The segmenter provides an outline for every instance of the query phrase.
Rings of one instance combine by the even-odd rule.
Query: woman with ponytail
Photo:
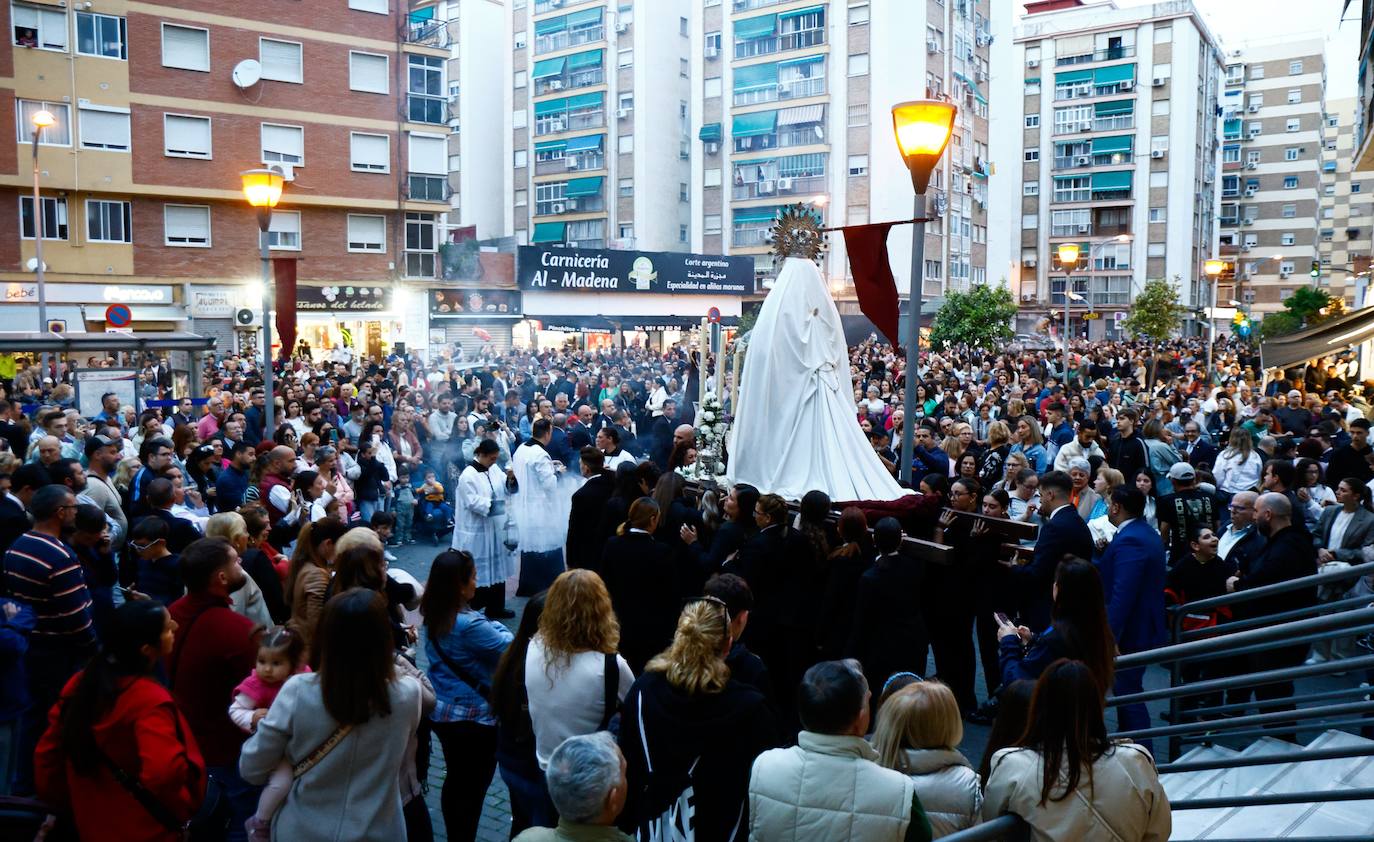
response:
[[[761,692],[731,679],[725,658],[732,645],[729,614],[724,601],[710,596],[692,600],[680,612],[671,645],[652,659],[625,699],[619,741],[627,766],[628,796],[620,821],[621,829],[637,833],[640,839],[665,838],[671,828],[685,828],[683,838],[701,840],[746,839],[749,825],[747,813],[749,775],[755,757],[781,743],[777,726]]]
[[[127,601],[116,609],[102,650],[84,669],[70,679],[49,716],[49,725],[34,754],[37,793],[44,802],[71,812],[81,840],[142,840],[148,842],[174,842],[181,838],[175,825],[195,815],[204,795],[206,778],[204,763],[189,726],[176,707],[171,695],[153,674],[157,664],[172,652],[176,624],[160,602]],[[156,817],[130,790],[133,785],[160,808]],[[121,783],[117,776],[127,777],[128,785]]]
[[[629,507],[626,520],[618,527],[616,536],[608,540],[603,552],[601,567],[602,575],[621,626],[620,651],[636,675],[641,673],[649,659],[668,645],[672,638],[674,617],[680,604],[680,581],[672,548],[652,537],[660,521],[660,507],[648,496],[635,499]]]

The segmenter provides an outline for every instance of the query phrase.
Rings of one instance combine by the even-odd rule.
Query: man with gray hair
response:
[[[560,816],[557,828],[532,827],[515,836],[515,842],[631,842],[632,838],[619,831],[614,824],[625,805],[627,795],[626,762],[608,731],[567,738],[551,755],[546,777],[549,795]]]

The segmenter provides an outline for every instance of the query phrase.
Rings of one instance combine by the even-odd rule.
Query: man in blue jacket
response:
[[[1142,518],[1145,505],[1144,494],[1131,483],[1113,489],[1108,506],[1108,518],[1118,528],[1115,536],[1098,563],[1103,585],[1109,623],[1119,650],[1123,655],[1158,647],[1167,641],[1164,601],[1166,571],[1165,548],[1159,532]],[[1118,707],[1119,730],[1127,731],[1149,727],[1148,711],[1143,703]],[[1117,671],[1114,694],[1118,696],[1141,692],[1144,668]]]

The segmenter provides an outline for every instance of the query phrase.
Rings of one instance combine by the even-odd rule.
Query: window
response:
[[[1154,28],[1153,37],[1154,43],[1159,44],[1164,44],[1171,43],[1172,39],[1172,27],[1165,25],[1162,26],[1158,25]]]
[[[1167,249],[1166,243],[1158,242],[1147,244],[1147,257],[1165,257]]]
[[[1289,203],[1282,205],[1281,212],[1281,216],[1284,218],[1296,218],[1296,204]]]
[[[348,8],[356,10],[386,15],[388,12],[388,0],[348,0]]]
[[[1295,234],[1291,232],[1285,232],[1281,234],[1281,245],[1286,246],[1291,246],[1295,244],[1296,240]]]
[[[681,78],[690,78],[690,61],[686,58],[679,58],[679,74]]]
[[[712,58],[719,54],[721,47],[721,31],[714,31],[712,32],[707,32],[704,37],[704,47],[706,58]]]
[[[1299,75],[1303,73],[1303,60],[1295,60],[1290,61],[1288,71],[1290,75]]]
[[[848,158],[848,170],[850,176],[859,176],[868,175],[869,159],[867,155],[850,155]]]
[[[850,205],[847,209],[847,218],[846,223],[850,225],[866,225],[869,221],[869,207],[865,204]]]
[[[78,115],[82,148],[128,151],[130,147],[130,113],[124,109],[107,109],[95,106],[86,106],[79,108]]]
[[[173,157],[211,158],[211,118],[185,115],[164,114],[164,155]]]
[[[205,29],[162,23],[162,65],[168,67],[206,72],[210,71],[209,31]]]
[[[852,26],[868,23],[870,20],[870,6],[866,3],[863,4],[850,6],[848,12],[848,23]]]
[[[1151,112],[1153,116],[1167,116],[1170,112],[1170,101],[1165,98],[1160,100],[1156,100],[1151,103]]]
[[[1151,223],[1164,223],[1166,220],[1166,209],[1163,207],[1151,207],[1149,210],[1148,221]]]
[[[261,73],[263,79],[301,84],[303,80],[303,49],[301,43],[265,38],[259,38]]]
[[[126,243],[132,242],[131,231],[131,206],[130,202],[104,200],[86,199],[87,219],[87,242]]]
[[[690,201],[690,190],[689,185],[685,182],[679,182],[679,202],[686,202]]]
[[[279,211],[273,210],[269,224],[268,237],[269,249],[278,250],[299,251],[301,247],[301,215],[299,211]]]
[[[1281,274],[1287,274],[1291,275],[1295,270],[1295,263],[1292,261],[1281,261],[1279,265],[1279,270]],[[1291,295],[1291,290],[1283,290],[1289,295]],[[1284,298],[1289,297],[1286,295],[1280,295]]]
[[[618,182],[618,196],[621,198],[629,198],[633,197],[633,178],[621,178]]]
[[[1289,118],[1286,122],[1286,132],[1293,133],[1300,131],[1300,118]]]
[[[42,237],[46,240],[68,240],[68,230],[67,206],[65,196],[41,198],[42,218]],[[34,239],[33,202],[32,196],[20,196],[20,207],[21,239]]]
[[[1251,138],[1255,138],[1262,134],[1263,127],[1261,122],[1256,121],[1248,124],[1247,129],[1247,135]]]
[[[1168,170],[1151,172],[1149,176],[1149,186],[1152,188],[1158,188],[1167,187],[1168,183]]]
[[[704,217],[703,223],[705,235],[718,235],[722,233],[722,214],[709,214]]]
[[[1283,189],[1296,189],[1298,186],[1298,178],[1295,176],[1288,176],[1283,179]]]
[[[1040,114],[1026,115],[1024,121],[1025,128],[1038,128],[1040,125]]]
[[[11,10],[13,33],[13,42],[16,46],[61,51],[66,51],[68,47],[68,25],[65,9],[13,4]]]
[[[1302,102],[1302,94],[1301,89],[1296,88],[1287,90],[1287,104],[1296,104]]]
[[[527,71],[522,70],[514,72],[513,87],[517,89],[525,88],[528,83],[528,75]]]
[[[373,134],[353,132],[350,135],[350,155],[351,169],[355,171],[387,173],[390,169],[389,136],[384,134]]]
[[[679,224],[679,243],[687,243],[689,238],[689,226],[684,224]]]
[[[634,150],[634,135],[620,135],[618,139],[617,149],[619,154],[631,154]]]
[[[866,103],[852,104],[847,107],[847,125],[850,127],[863,127],[869,125],[869,105]]]
[[[1249,69],[1249,78],[1252,80],[1264,79],[1264,67],[1260,64],[1252,64]]]
[[[515,190],[514,197],[514,202],[515,206],[520,207],[528,206],[528,190],[526,189]]]
[[[528,123],[528,111],[525,109],[518,109],[512,112],[512,127],[518,129],[527,127]]]
[[[1023,184],[1023,196],[1039,196],[1039,184],[1035,182],[1027,182]]]
[[[1284,161],[1297,161],[1299,157],[1300,148],[1290,147],[1284,150]]]
[[[414,122],[441,124],[447,121],[448,112],[444,89],[444,58],[411,54],[407,58],[407,103],[408,119]]]
[[[723,90],[721,77],[718,76],[714,77],[709,77],[704,80],[704,87],[703,92],[705,98],[717,98],[722,96]]]
[[[1236,145],[1223,146],[1222,159],[1222,163],[1239,163],[1240,159],[1240,147]]]
[[[618,97],[618,108],[623,109],[633,109],[634,105],[634,98],[632,93],[621,93]]]
[[[527,150],[515,150],[513,156],[513,167],[518,169],[527,167],[527,163],[528,155]]]
[[[1362,186],[1360,183],[1352,183],[1350,189],[1352,193],[1357,193],[1361,192]]]
[[[618,51],[617,58],[617,67],[622,68],[632,67],[633,63],[633,48],[626,48]]]
[[[708,188],[715,187],[720,187],[722,183],[722,168],[709,168],[704,170],[703,175],[703,186]]]
[[[127,31],[126,20],[122,17],[84,12],[76,12],[77,52],[82,55],[103,57],[123,60],[127,60]]]
[[[1253,165],[1258,166],[1262,159],[1262,150],[1247,150],[1246,155],[1246,161],[1247,165]]]
[[[1034,162],[1039,161],[1040,155],[1040,151],[1037,149],[1028,149],[1023,151],[1023,162]]]
[[[869,74],[870,62],[869,54],[865,53],[853,54],[848,57],[848,76],[860,76]]]
[[[389,57],[385,55],[350,51],[349,56],[349,86],[351,90],[383,94],[389,93]]]
[[[527,34],[524,30],[520,32],[515,33],[513,40],[513,49],[518,50],[525,49],[527,44]]]
[[[70,115],[69,105],[63,103],[22,99],[17,101],[18,116],[17,127],[18,143],[31,143],[33,128],[32,118],[34,114],[41,110],[45,110],[51,113],[55,120],[54,125],[40,130],[38,140],[40,145],[71,146]]]
[[[683,37],[688,37],[690,31],[689,27],[690,27],[689,19],[685,17],[680,17],[679,28],[680,35]]]
[[[164,244],[168,246],[209,248],[211,244],[211,214],[209,206],[197,205],[165,204],[164,209]]]
[[[1152,76],[1166,79],[1171,78],[1172,68],[1170,63],[1158,63],[1153,66],[1152,72]]]
[[[386,249],[385,241],[386,217],[379,215],[348,214],[347,219],[347,252],[384,253]]]
[[[262,123],[261,131],[262,162],[267,163],[282,163],[298,165],[303,163],[304,140],[302,127],[266,123]]]
[[[1025,230],[1034,229],[1038,227],[1038,214],[1031,213],[1022,215],[1022,229]]]

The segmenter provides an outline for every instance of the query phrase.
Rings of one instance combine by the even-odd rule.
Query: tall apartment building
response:
[[[6,283],[0,317],[10,329],[38,329],[33,237],[43,236],[48,316],[68,331],[102,330],[108,303],[131,304],[134,330],[191,329],[217,337],[221,352],[253,338],[233,325],[238,307],[258,308],[258,226],[240,191],[239,172],[268,165],[286,169],[291,179],[270,224],[271,255],[298,258],[300,334],[315,347],[330,347],[348,329],[364,353],[406,339],[405,311],[424,307],[405,279],[435,276],[437,219],[446,209],[444,59],[423,5],[398,9],[394,0],[301,0],[287,8],[238,0],[138,4],[115,0],[79,3],[37,1],[5,3],[11,43],[0,47],[0,84],[9,100],[15,140],[0,150],[0,225],[0,279]],[[33,114],[49,110],[57,121],[37,137],[40,208],[32,200]]]
[[[513,98],[516,92],[509,84],[494,84],[493,79],[507,80],[511,63],[512,14],[505,0],[439,0],[438,13],[445,21],[446,34],[451,50],[447,68],[448,100],[452,120],[448,142],[451,208],[446,219],[446,234],[457,228],[475,228],[478,238],[495,238],[512,234],[508,215],[513,189],[511,185]]]
[[[923,293],[928,299],[986,278],[988,176],[992,170],[988,147],[988,95],[991,41],[1010,30],[1010,0],[924,0],[900,3],[859,0],[711,0],[694,5],[692,51],[692,120],[698,153],[692,158],[693,250],[754,256],[760,279],[774,272],[766,235],[780,207],[807,202],[828,226],[908,219],[914,215],[910,178],[893,141],[890,108],[910,99],[949,97],[960,107],[950,147],[931,179],[927,211],[936,218],[927,227]],[[899,225],[889,239],[891,264],[904,297],[909,287],[911,228]],[[850,290],[842,238],[833,235],[824,272],[837,294]],[[841,300],[841,313],[858,310]]]
[[[1318,260],[1325,136],[1325,66],[1321,39],[1303,39],[1247,47],[1227,53],[1221,118],[1223,127],[1219,253],[1235,265],[1235,287],[1220,286],[1218,298],[1223,303],[1237,296],[1258,318],[1282,308],[1282,303],[1296,288],[1314,283],[1310,275],[1312,260]],[[1320,283],[1330,285],[1332,276],[1324,271]]]
[[[1369,299],[1361,294],[1361,283],[1367,289],[1368,280],[1357,277],[1369,271],[1374,250],[1374,192],[1374,172],[1354,171],[1357,104],[1355,99],[1327,100],[1323,142],[1321,214],[1318,243],[1324,281],[1329,281],[1329,294],[1344,298],[1349,307],[1364,306]]]
[[[1178,285],[1181,302],[1190,310],[1189,330],[1199,329],[1200,309],[1210,305],[1210,291],[1200,269],[1215,246],[1221,50],[1191,1],[1181,0],[1119,8],[1112,1],[1087,4],[1065,0],[1031,4],[1015,33],[1010,71],[994,79],[993,158],[1006,163],[992,203],[990,270],[1004,273],[1020,303],[1018,331],[1061,330],[1067,282],[1054,257],[1060,242],[1079,242],[1082,256],[1070,276],[1077,299],[1069,302],[1072,335],[1096,338],[1118,336],[1119,322],[1147,279],[1165,278]]]

